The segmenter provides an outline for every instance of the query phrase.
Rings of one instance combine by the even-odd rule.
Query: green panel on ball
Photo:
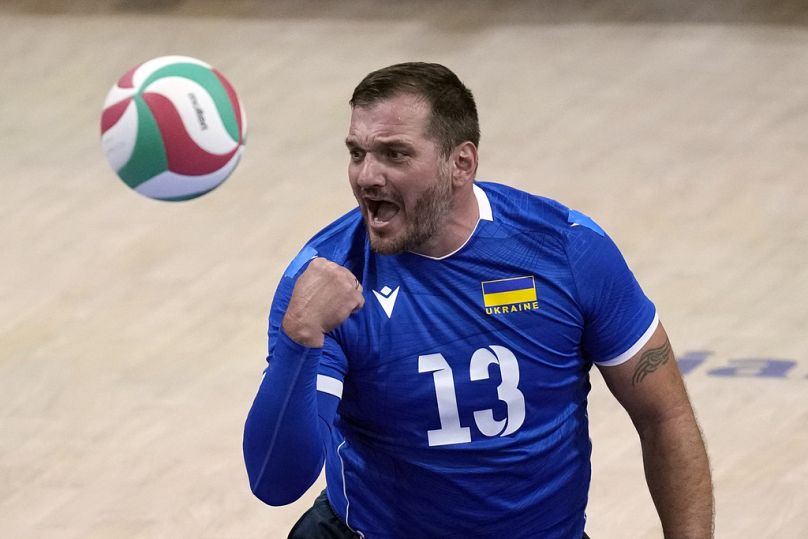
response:
[[[195,64],[187,63],[176,63],[164,67],[157,70],[148,77],[140,87],[141,92],[153,82],[161,78],[173,76],[186,78],[195,82],[204,88],[212,98],[225,128],[235,143],[240,141],[240,135],[236,115],[227,92],[214,72],[209,68]]]
[[[137,110],[137,133],[135,145],[131,158],[117,173],[129,187],[134,188],[167,169],[168,165],[162,136],[150,109],[140,96],[136,95],[134,99]]]

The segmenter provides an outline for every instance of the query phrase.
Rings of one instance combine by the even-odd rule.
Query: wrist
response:
[[[282,323],[282,328],[284,332],[290,339],[303,346],[310,348],[318,348],[324,346],[324,335],[322,331],[309,325],[304,323],[299,318],[287,313],[284,317]]]

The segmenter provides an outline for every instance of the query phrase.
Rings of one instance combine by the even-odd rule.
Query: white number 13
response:
[[[475,351],[470,362],[470,381],[489,379],[488,369],[491,364],[498,364],[501,374],[501,382],[497,389],[498,398],[506,404],[507,409],[506,418],[499,420],[494,419],[492,408],[473,412],[477,427],[483,435],[491,437],[508,435],[514,433],[522,426],[525,418],[525,405],[524,396],[518,388],[519,378],[519,365],[513,353],[505,347],[493,345],[489,348],[482,348]],[[429,446],[435,446],[471,442],[470,428],[461,426],[452,369],[442,354],[419,355],[419,373],[433,373],[441,429],[427,430]]]

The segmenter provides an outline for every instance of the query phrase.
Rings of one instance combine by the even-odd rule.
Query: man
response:
[[[666,335],[652,303],[645,297],[614,244],[591,219],[558,203],[493,183],[475,182],[479,129],[473,96],[451,71],[437,64],[410,63],[391,66],[369,74],[354,91],[347,145],[350,156],[348,177],[359,206],[317,234],[286,269],[270,311],[268,367],[245,425],[244,454],[253,493],[268,504],[283,505],[298,499],[315,481],[325,460],[327,491],[296,525],[289,537],[482,537],[581,538],[584,534],[591,451],[587,422],[588,371],[594,363],[635,424],[641,440],[647,481],[667,538],[710,538],[712,527],[712,486],[704,445]]]

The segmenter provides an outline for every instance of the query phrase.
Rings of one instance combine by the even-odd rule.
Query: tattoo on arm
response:
[[[635,386],[643,381],[646,376],[656,370],[663,365],[669,360],[671,347],[668,339],[661,347],[648,350],[642,354],[633,375],[632,386]]]

